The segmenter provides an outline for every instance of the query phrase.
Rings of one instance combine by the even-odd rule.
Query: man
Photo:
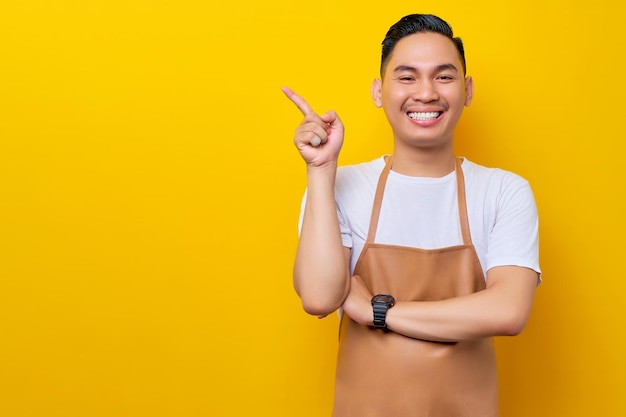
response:
[[[301,232],[294,270],[294,284],[306,312],[320,317],[342,309],[333,416],[384,417],[486,417],[498,415],[496,371],[492,336],[518,334],[527,322],[539,278],[536,206],[528,183],[513,173],[481,166],[453,155],[454,130],[465,106],[472,102],[473,80],[467,76],[463,45],[446,22],[433,15],[407,15],[390,28],[382,45],[381,78],[374,81],[371,88],[374,105],[382,107],[393,131],[394,154],[365,163],[336,169],[343,138],[343,125],[335,111],[317,115],[305,100],[287,88],[282,89],[305,116],[293,139],[307,166],[308,187],[301,220]]]

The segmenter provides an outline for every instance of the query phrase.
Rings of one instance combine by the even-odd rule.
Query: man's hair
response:
[[[463,67],[463,73],[466,74],[466,65],[463,42],[460,37],[454,37],[452,28],[446,21],[436,16],[428,14],[411,14],[402,18],[389,29],[382,43],[382,52],[380,72],[382,77],[388,60],[398,41],[404,37],[416,33],[432,32],[438,33],[450,39],[456,47],[459,53]]]

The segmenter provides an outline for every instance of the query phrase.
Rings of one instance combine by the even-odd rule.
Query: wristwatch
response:
[[[386,332],[390,331],[387,329],[386,318],[387,310],[394,306],[395,300],[393,296],[386,294],[378,294],[371,299],[371,303],[373,308],[373,314],[374,318],[373,323],[373,327],[376,329],[381,329]]]

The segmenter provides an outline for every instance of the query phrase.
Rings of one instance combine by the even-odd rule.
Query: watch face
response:
[[[386,294],[380,294],[373,297],[372,302],[375,302],[389,304],[393,304],[395,303],[395,299],[390,295]]]

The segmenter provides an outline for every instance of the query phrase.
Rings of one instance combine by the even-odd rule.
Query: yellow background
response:
[[[342,164],[372,159],[391,150],[391,138],[383,114],[370,102],[369,85],[378,72],[380,43],[388,27],[406,13],[432,12],[448,20],[466,43],[469,73],[475,78],[475,100],[462,119],[457,137],[458,153],[480,163],[515,171],[532,182],[541,218],[541,260],[544,276],[528,326],[520,337],[498,340],[503,416],[625,416],[625,242],[624,107],[623,20],[616,1],[451,1],[435,7],[325,0],[309,2],[283,0],[223,2],[191,0],[1,0],[0,5],[0,415],[9,417],[140,416],[327,416],[331,406],[337,319],[318,320],[305,315],[291,286],[291,268],[297,239],[296,226],[300,200],[305,184],[304,167],[290,141],[301,116],[279,91],[282,84],[294,88],[318,110],[337,109],[347,128]]]

